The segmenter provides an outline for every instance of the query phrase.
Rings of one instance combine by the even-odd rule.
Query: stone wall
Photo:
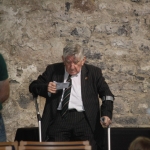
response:
[[[77,42],[85,48],[85,53],[87,57],[87,63],[92,64],[101,68],[105,78],[115,96],[114,113],[112,123],[112,127],[150,127],[150,42],[150,0],[0,0],[0,51],[6,60],[8,67],[10,82],[10,97],[3,105],[3,113],[7,134],[8,141],[13,141],[14,139],[17,128],[24,127],[31,127],[38,126],[36,115],[36,111],[32,95],[28,91],[29,84],[41,74],[47,65],[53,63],[61,61],[62,50],[67,42]],[[44,106],[45,99],[39,96],[38,101],[41,114]]]

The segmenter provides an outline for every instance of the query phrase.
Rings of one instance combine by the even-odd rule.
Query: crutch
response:
[[[107,140],[108,146],[108,150],[111,150],[111,146],[110,133],[110,124],[107,129]],[[104,122],[105,118],[101,118],[100,121],[103,122]]]
[[[111,150],[111,146],[110,133],[110,125],[109,125],[107,130],[108,134],[107,132],[108,136],[108,150]]]
[[[36,111],[37,115],[38,124],[39,134],[39,142],[42,142],[41,129],[41,118],[38,105],[37,100],[37,96],[33,96],[33,98],[35,102]]]

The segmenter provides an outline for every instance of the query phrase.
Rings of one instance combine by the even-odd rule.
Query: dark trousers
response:
[[[47,134],[48,138],[47,142],[48,141],[68,141],[72,140],[76,141],[79,140],[81,141],[86,140],[90,141],[91,147],[92,145],[92,150],[100,150],[97,145],[94,139],[94,135],[86,118],[84,112],[78,112],[74,110],[72,110],[68,112],[66,117],[64,118],[61,117],[60,111],[58,111],[57,115],[54,122],[49,126]]]

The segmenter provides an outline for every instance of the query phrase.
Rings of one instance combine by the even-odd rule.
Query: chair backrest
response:
[[[11,146],[0,146],[0,150],[13,150],[13,147]]]
[[[13,141],[15,142],[0,142],[0,146],[2,149],[3,146],[8,146],[12,147],[12,150],[17,150],[18,148],[18,141]],[[7,148],[8,148],[9,147],[7,147]]]
[[[54,145],[59,146],[57,145],[62,146],[62,145],[66,146],[64,145],[69,146],[69,145],[72,146],[74,145],[75,147],[75,145],[78,146],[90,145],[89,141],[70,141],[56,142],[43,142],[29,141],[20,141],[20,144],[18,145],[23,146],[56,146]]]
[[[19,146],[19,149],[17,150],[91,150],[91,146],[89,145],[87,146]]]

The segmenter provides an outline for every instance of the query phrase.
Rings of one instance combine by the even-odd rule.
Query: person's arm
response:
[[[2,103],[6,100],[7,100],[9,96],[9,90],[10,92],[9,88],[10,89],[9,85],[9,81],[7,78],[6,80],[0,81],[0,103]]]
[[[48,88],[49,80],[51,80],[52,73],[53,67],[54,66],[50,65],[46,67],[46,70],[41,74],[43,75],[39,75],[37,79],[37,80],[32,81],[29,86],[29,92],[33,94],[33,96],[37,97],[38,95],[46,98],[47,96],[48,98]]]
[[[108,85],[105,80],[105,79],[102,74],[101,70],[99,70],[97,81],[98,89],[99,97],[100,97],[102,101],[101,110],[101,123],[103,126],[107,126],[111,124],[112,115],[113,111],[113,106],[114,96],[110,90],[110,89]]]
[[[112,118],[113,106],[113,101],[109,100],[106,100],[102,102],[101,109],[101,120],[100,121],[103,126],[109,126],[111,123]]]
[[[2,55],[0,53],[0,103],[2,103],[6,100],[8,99],[9,95],[9,82],[8,75],[7,66],[5,61]]]

